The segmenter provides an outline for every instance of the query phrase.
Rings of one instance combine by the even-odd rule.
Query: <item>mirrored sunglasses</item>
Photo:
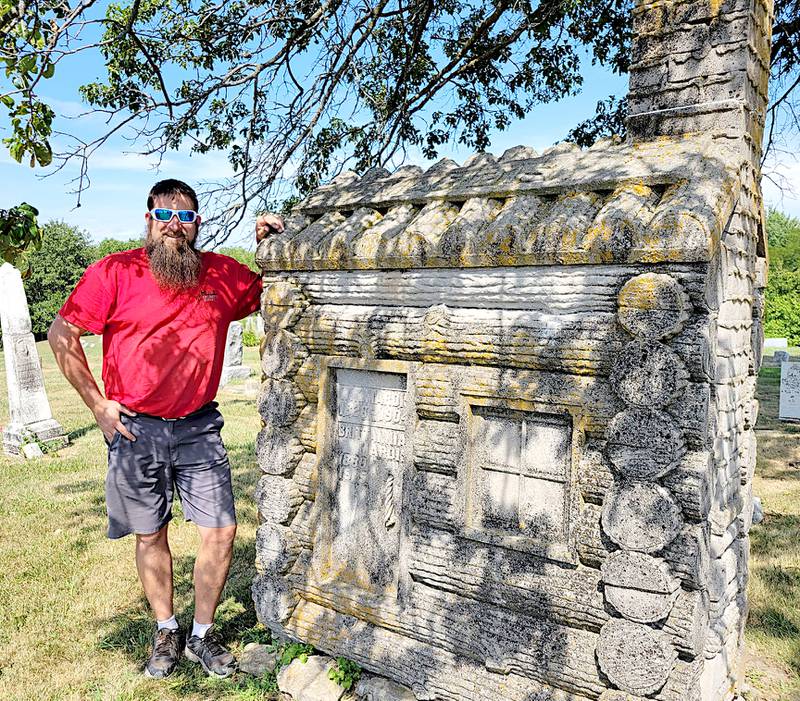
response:
[[[197,212],[190,210],[175,210],[163,208],[157,208],[150,211],[151,216],[156,220],[162,222],[167,222],[171,221],[172,217],[176,216],[181,223],[194,223],[197,217]]]

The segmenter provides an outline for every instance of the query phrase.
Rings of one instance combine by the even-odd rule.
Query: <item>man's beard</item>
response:
[[[201,265],[201,255],[185,237],[177,240],[178,245],[168,244],[165,236],[157,240],[148,232],[145,249],[148,256],[150,269],[159,286],[164,289],[172,291],[181,291],[195,287],[199,281]]]

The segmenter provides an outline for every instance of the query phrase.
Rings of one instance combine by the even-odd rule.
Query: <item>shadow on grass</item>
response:
[[[269,635],[259,627],[251,594],[251,586],[255,570],[255,538],[237,535],[229,576],[215,618],[215,629],[225,643],[237,653],[242,645],[253,640],[266,641]],[[268,700],[276,698],[274,676],[257,679],[241,673],[225,680],[209,679],[197,665],[183,659],[168,680],[144,683],[165,685],[173,695],[209,698]],[[97,620],[94,625],[108,632],[96,643],[99,650],[122,652],[138,667],[143,667],[151,646],[154,626],[148,603],[142,592],[134,604],[110,618]],[[239,524],[254,527],[257,522],[257,512],[252,496],[260,474],[256,466],[252,443],[229,445],[228,452],[232,468],[233,486]],[[177,618],[183,630],[190,629],[194,611],[192,575],[196,557],[192,554],[173,558],[173,575]],[[175,508],[175,518],[180,517],[179,510]]]
[[[266,640],[264,631],[256,632],[257,620],[250,590],[253,576],[253,564],[255,556],[255,541],[251,538],[236,540],[230,574],[221,598],[215,620],[215,629],[224,643],[232,647],[236,653],[245,641]],[[209,679],[198,665],[183,659],[169,679],[158,683],[165,684],[173,694],[192,696],[201,692],[207,698],[274,699],[276,689],[273,675],[257,680],[240,672],[227,680]],[[95,625],[109,630],[97,643],[98,650],[123,652],[138,668],[143,668],[151,645],[154,627],[152,617],[146,600],[143,594],[133,605],[110,618],[96,621]],[[176,614],[182,629],[187,630],[191,625],[194,610],[191,574],[193,570],[195,559],[194,555],[174,558],[175,601],[190,602],[182,607],[178,603]],[[217,692],[211,696],[207,696],[210,692]]]
[[[81,438],[94,429],[98,428],[96,423],[92,423],[73,430],[68,433],[68,438],[71,444],[72,443]]]
[[[767,513],[762,523],[750,531],[751,547],[752,553],[765,557],[775,557],[792,550],[800,539],[800,516],[792,514]]]
[[[753,578],[759,580],[769,595],[766,601],[754,601],[751,606],[747,625],[749,629],[767,638],[788,645],[791,650],[787,662],[795,674],[800,675],[800,621],[795,603],[800,586],[800,568],[777,564],[765,564],[771,561],[780,561],[784,554],[794,549],[800,537],[800,516],[792,514],[767,513],[763,522],[751,530],[751,551],[763,564],[756,564],[752,571]]]
[[[800,629],[783,611],[771,606],[768,606],[751,611],[749,621],[750,627],[763,633],[773,638],[795,641],[795,648],[800,652]]]
[[[76,496],[80,497],[75,507],[64,514],[63,529],[75,536],[70,545],[71,549],[76,556],[86,553],[96,543],[99,533],[105,533],[107,523],[104,490],[104,484],[102,479],[82,480],[53,486],[53,492],[60,495]]]
[[[226,408],[232,405],[246,405],[250,409],[254,409],[255,405],[255,397],[230,398],[226,397],[225,402],[225,406]]]
[[[102,492],[104,486],[102,479],[95,479],[91,480],[82,480],[65,484],[57,485],[52,490],[57,494],[78,494]]]

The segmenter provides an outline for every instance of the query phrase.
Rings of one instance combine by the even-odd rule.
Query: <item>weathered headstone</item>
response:
[[[788,351],[776,350],[773,354],[773,361],[779,364],[790,361],[790,355]]]
[[[255,334],[258,339],[263,338],[265,331],[265,327],[263,317],[259,314],[249,316],[242,320],[243,331],[248,331]]]
[[[753,505],[752,524],[756,525],[760,523],[764,520],[764,512],[761,500],[761,498],[757,496],[753,496]]]
[[[800,421],[800,362],[783,362],[781,366],[780,400],[779,403],[779,418],[782,420],[793,421]]]
[[[223,363],[223,368],[220,383],[221,388],[233,379],[244,379],[248,377],[252,374],[252,368],[242,365],[243,357],[243,327],[240,322],[235,321],[230,324],[228,329],[226,341],[226,346]]]
[[[563,143],[539,155],[525,147],[471,157],[461,166],[445,159],[432,167],[342,174],[297,205],[283,232],[262,242],[255,256],[264,273],[261,414],[265,424],[257,440],[259,525],[253,594],[259,619],[273,630],[356,662],[429,700],[652,699],[659,701],[730,701],[735,694],[745,616],[757,404],[754,395],[760,359],[766,241],[759,183],[772,5],[764,0],[639,0],[635,5],[627,142],[610,138],[586,150]]]
[[[32,331],[30,316],[20,272],[13,266],[5,262],[0,268],[0,318],[8,393],[10,421],[3,433],[4,451],[12,455],[21,455],[21,446],[32,439],[55,447],[67,445],[67,438],[62,427],[53,417],[45,389],[43,374]]]

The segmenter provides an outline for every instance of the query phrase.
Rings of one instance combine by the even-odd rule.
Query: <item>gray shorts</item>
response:
[[[226,451],[220,436],[223,420],[216,403],[212,402],[184,419],[166,420],[141,414],[133,417],[122,415],[120,420],[138,440],[132,442],[117,432],[108,446],[108,470],[105,483],[107,511],[109,520],[108,537],[114,539],[133,533],[144,535],[157,532],[171,520],[173,496],[176,487],[181,502],[185,518],[205,527],[223,527],[236,523],[230,468]]]

